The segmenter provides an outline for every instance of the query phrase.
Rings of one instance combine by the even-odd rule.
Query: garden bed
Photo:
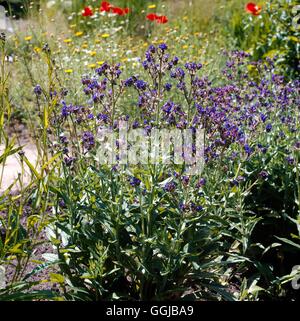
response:
[[[300,146],[299,135],[300,105],[298,8],[295,1],[264,1],[260,4],[235,0],[224,3],[220,1],[151,1],[74,1],[68,3],[59,1],[40,1],[40,8],[29,6],[23,19],[13,20],[14,33],[1,33],[0,104],[0,232],[0,267],[6,271],[0,278],[0,300],[68,300],[99,301],[108,300],[151,301],[155,300],[236,301],[298,300],[300,229]]]

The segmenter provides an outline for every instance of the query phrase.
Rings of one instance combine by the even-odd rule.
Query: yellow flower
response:
[[[96,64],[89,64],[88,67],[91,68],[96,68]]]
[[[83,44],[82,47],[84,49],[88,48],[88,45],[87,44]]]
[[[30,41],[32,38],[32,36],[27,36],[23,39],[26,41]]]
[[[72,41],[73,40],[69,38],[67,39],[62,40],[65,42],[63,43],[71,43]]]
[[[75,36],[79,37],[83,35],[83,32],[81,31],[79,31],[75,33]]]
[[[39,53],[42,49],[39,47],[34,47],[34,51],[37,53]]]
[[[89,52],[90,56],[95,56],[96,55],[96,51],[91,51]]]
[[[73,73],[73,69],[65,69],[64,72],[67,73]]]
[[[102,42],[98,39],[96,39],[95,42],[97,44],[101,43]]]
[[[149,9],[153,9],[156,8],[156,5],[154,4],[148,6]]]
[[[183,19],[184,20],[188,20],[188,16],[184,16]]]
[[[97,63],[98,65],[102,65],[105,61],[97,61]]]
[[[126,58],[123,58],[122,57],[121,62],[125,62],[129,59]]]
[[[110,37],[110,35],[106,33],[101,35],[102,38],[106,38]]]

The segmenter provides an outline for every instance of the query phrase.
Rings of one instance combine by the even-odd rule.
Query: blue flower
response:
[[[197,205],[193,202],[192,201],[190,206],[192,211],[195,212],[199,212],[203,210],[203,207],[199,205]]]
[[[94,148],[95,143],[94,136],[90,131],[87,131],[83,133],[82,138],[82,142],[84,146],[87,150],[90,150],[93,146]]]
[[[204,178],[200,178],[196,185],[197,189],[198,188],[202,187],[206,185],[206,179]]]
[[[286,161],[287,161],[289,165],[293,165],[295,161],[293,157],[289,156],[287,158],[286,156]]]
[[[166,83],[165,85],[165,89],[166,91],[170,91],[172,87],[173,86],[169,83]]]
[[[132,176],[132,177],[129,178],[129,182],[131,186],[136,187],[140,185],[141,184],[141,180],[137,178]]]
[[[143,61],[142,66],[143,66],[146,71],[149,67],[148,61]]]
[[[62,101],[62,106],[63,104],[61,111],[61,115],[64,119],[65,118],[69,115],[73,108],[71,105],[69,106],[68,107],[64,101]]]
[[[94,119],[94,115],[91,113],[89,114],[88,114],[87,118],[91,120]]]
[[[230,181],[230,185],[233,186],[238,186],[239,183],[238,182],[236,179],[234,179]]]
[[[133,130],[134,129],[138,128],[139,124],[140,123],[136,120],[135,120],[132,125]]]
[[[68,144],[68,140],[66,136],[63,135],[65,134],[61,134],[59,138],[60,142],[60,143],[64,144]]]
[[[145,55],[146,59],[146,61],[150,63],[151,61],[152,63],[153,58],[150,52],[147,51]]]
[[[66,208],[66,204],[65,204],[64,200],[60,200],[59,202],[59,206],[62,208]]]
[[[98,68],[95,70],[97,74],[101,76],[102,74],[106,74],[107,68],[108,70],[110,66],[109,66],[107,62],[105,62],[99,67],[101,68]]]
[[[156,49],[154,45],[150,45],[148,49],[149,52],[151,53],[155,53],[156,51]]]
[[[266,179],[268,176],[269,175],[268,172],[267,172],[264,170],[260,172],[259,175],[262,179]]]
[[[172,61],[173,65],[177,65],[179,60],[180,59],[176,56],[175,56]]]
[[[245,152],[249,155],[253,152],[253,149],[247,144],[245,144],[244,147]]]
[[[266,126],[266,131],[269,132],[272,130],[272,126],[269,122]]]
[[[127,88],[128,87],[132,86],[134,82],[132,77],[129,77],[129,78],[125,80],[124,84]]]
[[[145,81],[141,80],[137,80],[135,84],[136,88],[141,90],[145,90],[147,87],[147,83]]]
[[[173,182],[169,182],[164,186],[164,190],[168,192],[173,192],[176,188],[176,184]]]
[[[264,122],[265,122],[267,118],[268,117],[264,114],[262,113],[261,112],[260,117],[263,123]]]
[[[40,96],[42,94],[42,90],[41,86],[37,84],[34,88],[34,93],[38,96]]]
[[[173,109],[174,107],[174,103],[171,101],[169,101],[163,105],[162,109],[165,113],[169,114]]]
[[[108,115],[106,114],[101,113],[97,115],[97,119],[100,120],[101,120],[105,123],[109,122],[108,121]]]
[[[189,62],[185,64],[185,68],[190,72],[195,72],[195,71],[200,69],[202,68],[202,64],[198,64],[194,62]]]
[[[75,162],[76,158],[74,157],[65,157],[64,159],[64,163],[65,163],[67,167],[69,167]]]
[[[158,46],[160,50],[161,49],[163,52],[168,49],[167,45],[164,43],[163,43]]]
[[[182,176],[181,179],[183,185],[187,186],[189,183],[190,178],[187,176]]]
[[[180,68],[177,68],[175,73],[176,77],[176,78],[181,79],[183,79],[185,75],[185,73],[183,69],[179,67]]]

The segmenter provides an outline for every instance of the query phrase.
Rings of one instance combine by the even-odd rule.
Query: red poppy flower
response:
[[[82,16],[86,17],[94,15],[93,14],[93,12],[91,8],[89,7],[85,7],[82,12]]]
[[[256,16],[260,14],[262,8],[258,5],[254,3],[251,2],[247,4],[245,9],[246,9],[247,12],[251,14]]]
[[[149,20],[152,21],[156,21],[158,23],[163,24],[168,22],[168,18],[165,16],[159,16],[155,14],[151,13],[152,14],[149,14],[145,17]]]
[[[129,13],[129,8],[124,8],[124,9],[119,7],[115,7],[108,2],[107,1],[103,1],[101,4],[100,11],[103,12],[111,12],[113,13],[121,16]]]
[[[123,9],[118,7],[113,7],[112,10],[113,13],[119,15],[123,15]]]
[[[156,14],[152,13],[150,15],[149,13],[146,17],[147,19],[151,21],[155,21],[158,17]]]
[[[168,22],[168,18],[165,16],[158,16],[156,19],[157,23],[164,24]]]
[[[129,8],[124,8],[124,9],[117,7],[112,7],[112,12],[118,15],[122,16],[129,13]]]
[[[103,12],[110,12],[110,11],[112,8],[111,4],[109,2],[103,1],[101,4],[100,11]]]

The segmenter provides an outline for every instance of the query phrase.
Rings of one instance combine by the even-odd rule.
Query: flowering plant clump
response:
[[[57,201],[55,222],[50,226],[59,255],[61,272],[72,286],[66,295],[70,298],[110,299],[114,298],[155,299],[170,299],[176,297],[204,298],[233,298],[227,286],[221,285],[218,275],[224,273],[225,269],[244,269],[247,264],[255,265],[256,255],[262,254],[271,245],[259,239],[258,246],[251,238],[270,217],[259,210],[271,204],[265,203],[257,204],[256,194],[263,190],[265,196],[276,191],[269,186],[278,186],[277,194],[285,188],[285,198],[276,210],[278,222],[283,222],[283,212],[295,217],[298,208],[293,194],[296,187],[295,167],[298,161],[295,146],[300,145],[296,134],[299,127],[299,81],[284,82],[284,78],[274,72],[273,59],[252,63],[248,54],[242,51],[224,52],[227,61],[217,82],[210,80],[200,62],[187,62],[182,65],[179,57],[169,55],[167,43],[156,46],[151,45],[146,52],[139,75],[123,76],[122,65],[105,62],[91,74],[82,76],[82,102],[74,104],[71,96],[61,95],[52,120],[49,140],[54,156],[58,151],[62,160],[55,183],[51,188]],[[121,138],[109,141],[102,129],[115,133],[122,131],[121,124],[126,121],[126,130],[140,129],[142,139],[146,139],[156,130],[188,130],[195,136],[199,128],[204,131],[204,170],[196,175],[188,175],[188,163],[162,162],[154,163],[140,161],[147,147],[142,147],[134,164],[118,162],[125,144]],[[101,163],[105,148],[116,151],[111,163]],[[33,90],[40,101],[45,94],[39,85]],[[124,150],[131,150],[134,143],[134,137]],[[190,155],[195,154],[195,146],[191,143]],[[225,282],[232,282],[229,275]],[[280,230],[279,236],[287,236]],[[277,174],[284,171],[284,177]]]
[[[253,152],[249,144],[256,139],[256,128],[262,129],[267,133],[272,131],[273,112],[276,111],[278,117],[285,119],[287,111],[282,107],[297,102],[297,96],[298,82],[292,83],[289,88],[293,94],[288,100],[281,92],[287,88],[279,86],[284,82],[280,75],[272,74],[271,80],[266,80],[259,85],[251,79],[249,71],[241,73],[241,68],[246,67],[248,54],[241,52],[235,52],[231,53],[223,73],[224,80],[230,81],[230,85],[215,87],[205,76],[199,77],[198,73],[202,68],[202,63],[186,63],[184,69],[178,66],[178,57],[171,58],[166,52],[167,48],[166,44],[161,44],[157,47],[150,46],[146,54],[142,65],[151,80],[150,82],[137,76],[132,76],[126,79],[120,79],[122,73],[120,64],[112,65],[105,63],[97,69],[94,77],[83,76],[82,80],[84,94],[90,97],[92,105],[84,109],[88,120],[93,121],[97,120],[97,124],[109,124],[115,129],[118,118],[123,117],[130,120],[134,127],[142,126],[146,130],[156,127],[196,128],[196,126],[206,129],[207,144],[205,149],[207,161],[219,157],[232,145],[239,144],[248,156]],[[136,91],[138,98],[135,111],[122,115],[122,111],[117,108],[117,104],[123,94],[131,88]],[[250,70],[255,69],[259,72],[272,72],[273,62],[269,59],[264,66],[257,63],[249,63]],[[175,95],[182,95],[184,103],[170,98]],[[65,102],[63,102],[62,116],[67,116]],[[296,119],[289,120],[289,126],[296,126]],[[277,105],[281,104],[282,108],[274,110],[274,98]],[[264,105],[260,107],[261,100],[264,99]],[[79,108],[70,106],[69,110]],[[275,95],[275,89],[281,91]],[[248,93],[249,85],[251,89],[251,94]],[[136,114],[141,116],[133,118]],[[169,75],[169,80],[164,79]]]

